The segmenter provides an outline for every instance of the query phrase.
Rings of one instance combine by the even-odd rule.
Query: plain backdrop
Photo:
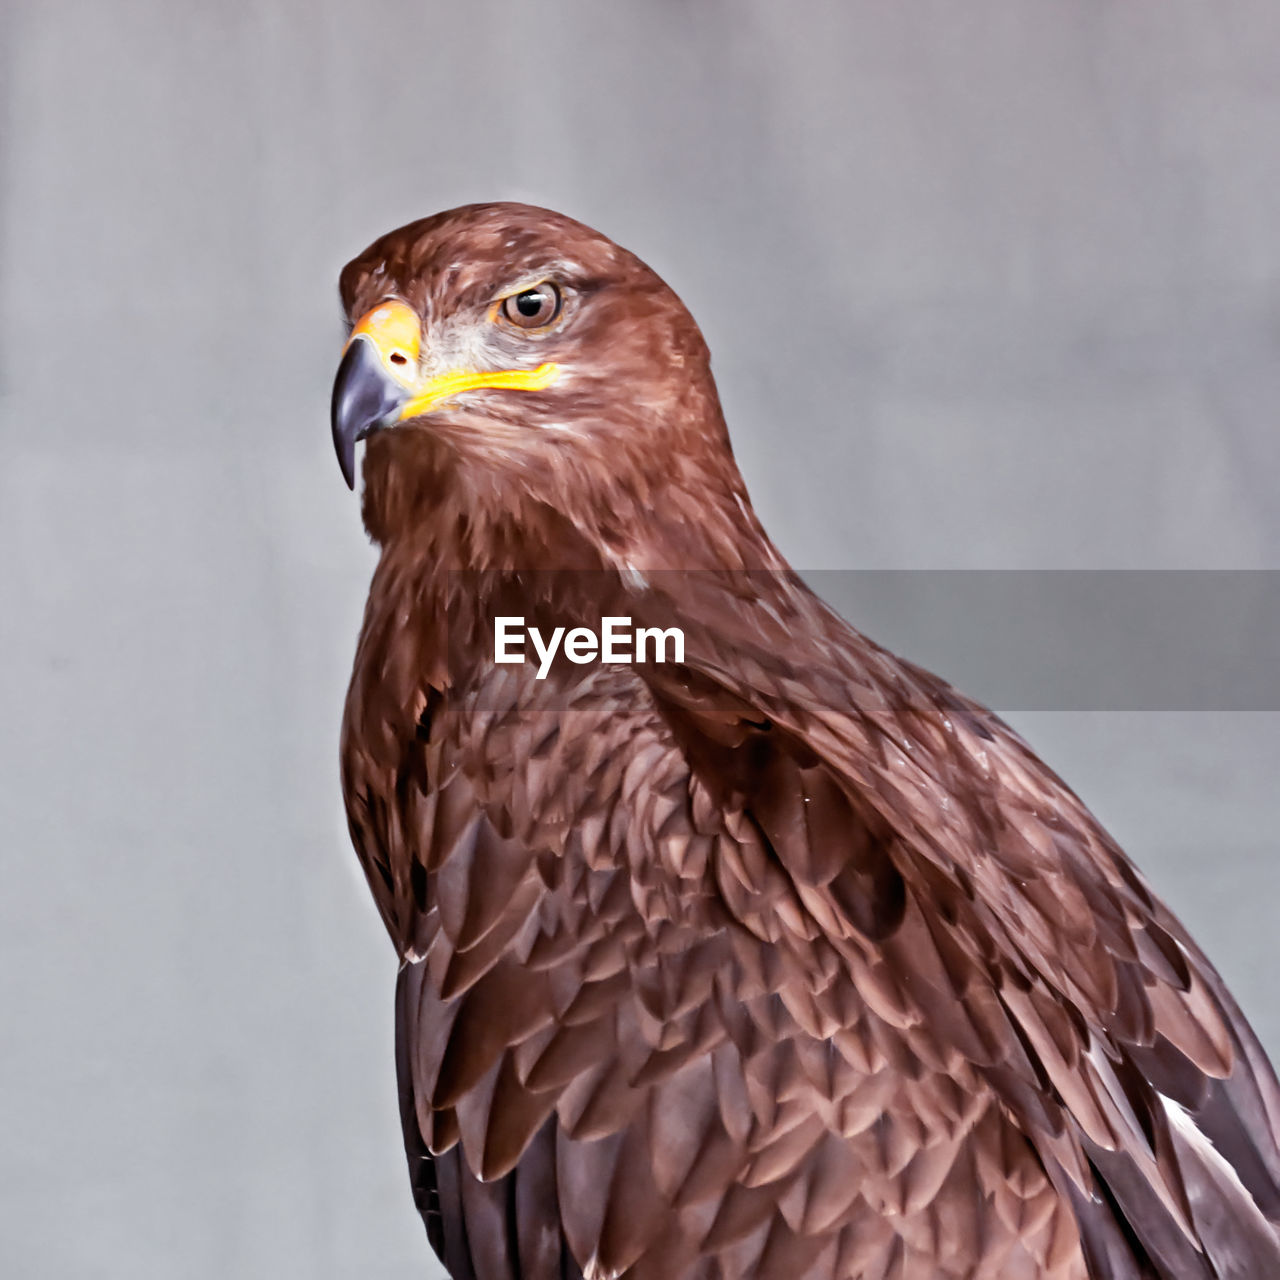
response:
[[[801,569],[1280,569],[1280,9],[1270,0],[863,2],[378,3],[374,0],[5,0],[0,6],[0,820],[0,1273],[15,1280],[438,1277],[407,1190],[394,1098],[391,1009],[395,965],[348,846],[335,776],[337,724],[372,556],[330,450],[326,405],[341,338],[335,284],[341,264],[393,225],[473,199],[522,198],[564,209],[636,251],[672,282],[705,327],[741,464],[768,529]],[[1276,990],[1280,719],[1273,711],[1015,711],[1014,721],[1096,809],[1215,958],[1269,1046],[1280,1051]]]

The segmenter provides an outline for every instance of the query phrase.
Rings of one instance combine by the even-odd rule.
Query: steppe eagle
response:
[[[853,630],[805,588],[762,531],[735,465],[701,333],[675,294],[637,258],[576,221],[530,206],[491,203],[453,210],[390,232],[343,269],[340,292],[351,329],[333,394],[333,441],[350,484],[357,440],[365,439],[363,521],[380,549],[345,709],[340,766],[351,835],[399,958],[396,1061],[412,1187],[432,1244],[455,1280],[1256,1280],[1280,1276],[1280,1089],[1259,1044],[1211,964],[1081,802],[997,716]],[[684,639],[683,654],[587,662],[563,644],[546,663],[497,661],[496,620],[516,618],[546,636],[596,632],[611,618]]]

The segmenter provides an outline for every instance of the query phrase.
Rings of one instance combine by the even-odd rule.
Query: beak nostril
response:
[[[391,353],[389,357],[391,363],[402,366],[408,363],[407,357],[402,353],[397,351]]]
[[[343,474],[349,488],[354,485],[354,457],[356,442],[397,420],[407,397],[407,391],[399,375],[390,373],[383,355],[370,341],[361,339],[350,343],[343,355],[335,378],[331,407],[331,425],[333,440]],[[412,358],[405,354],[406,364]]]

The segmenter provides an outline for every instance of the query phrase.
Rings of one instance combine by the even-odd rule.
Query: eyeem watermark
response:
[[[501,664],[517,664],[526,662],[525,640],[529,641],[538,660],[537,680],[545,679],[560,648],[570,661],[580,665],[593,662],[627,664],[646,661],[683,663],[685,636],[680,628],[633,628],[630,616],[606,616],[601,619],[601,629],[598,634],[587,627],[555,627],[548,638],[536,627],[526,626],[523,616],[497,616],[494,620],[494,661]]]

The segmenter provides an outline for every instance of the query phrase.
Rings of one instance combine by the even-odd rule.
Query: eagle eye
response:
[[[562,293],[556,285],[549,281],[544,281],[509,296],[501,302],[500,313],[505,320],[523,329],[538,329],[549,325],[559,317],[562,306]]]

